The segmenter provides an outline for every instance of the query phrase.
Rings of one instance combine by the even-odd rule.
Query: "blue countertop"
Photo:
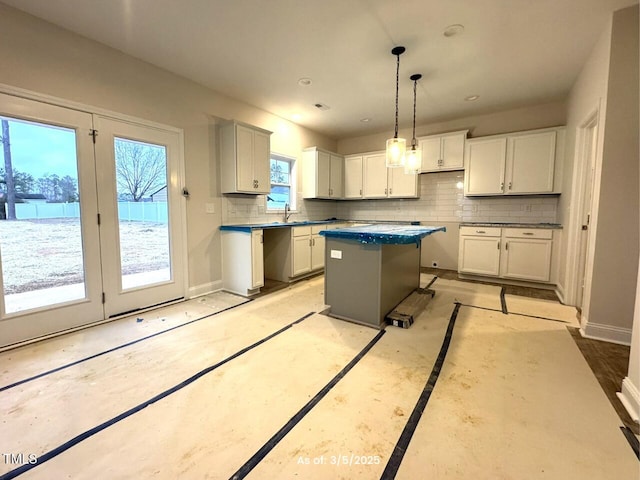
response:
[[[261,229],[268,229],[300,226],[313,225],[318,225],[336,223],[341,221],[335,220],[309,220],[305,221],[281,222],[260,223],[254,224],[224,225],[220,226],[220,231],[234,231],[250,233],[251,231]]]
[[[320,231],[320,235],[324,236],[327,238],[353,240],[365,244],[409,244],[414,243],[419,244],[420,240],[425,237],[439,231],[447,231],[444,226],[433,227],[427,226],[403,225],[381,224],[373,224]]]

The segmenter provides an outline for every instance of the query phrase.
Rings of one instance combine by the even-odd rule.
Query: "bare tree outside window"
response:
[[[117,138],[115,144],[116,172],[117,176],[118,192],[123,198],[121,199],[137,202],[141,201],[146,194],[150,194],[166,185],[166,153],[164,147]]]
[[[5,175],[4,178],[4,182],[6,186],[6,201],[7,207],[6,218],[10,220],[16,220],[15,193],[16,193],[15,188],[10,140],[9,121],[3,118],[1,121],[2,131],[0,138],[3,144],[4,164]]]

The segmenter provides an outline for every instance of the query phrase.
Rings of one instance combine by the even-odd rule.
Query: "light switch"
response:
[[[340,250],[333,250],[333,248],[330,252],[330,257],[336,259],[342,259],[342,251]]]

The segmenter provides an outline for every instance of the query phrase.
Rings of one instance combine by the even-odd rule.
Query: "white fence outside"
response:
[[[16,203],[16,217],[21,220],[26,219],[78,218],[80,215],[80,203]],[[139,221],[161,223],[168,223],[168,213],[167,202],[118,202],[119,221]]]

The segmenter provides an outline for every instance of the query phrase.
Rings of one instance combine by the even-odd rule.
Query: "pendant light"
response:
[[[404,158],[406,147],[406,140],[402,138],[398,138],[398,101],[399,79],[399,69],[400,55],[405,52],[405,47],[401,46],[397,46],[392,49],[391,53],[397,57],[396,81],[395,114],[395,132],[394,137],[386,141],[386,166],[391,168],[396,167],[402,167],[404,164]]]
[[[417,81],[421,79],[422,75],[420,74],[414,74],[409,78],[414,82],[413,93],[413,133],[411,147],[405,154],[405,163],[404,165],[405,173],[410,174],[417,174],[420,172],[422,160],[422,150],[418,147],[415,133],[416,115],[416,103]]]

